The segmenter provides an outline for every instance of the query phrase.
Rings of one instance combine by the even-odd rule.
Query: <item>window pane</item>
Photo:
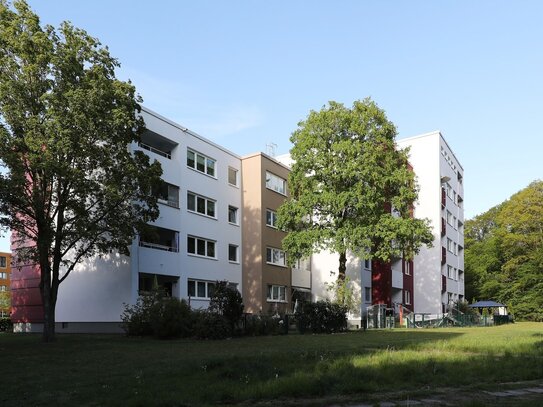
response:
[[[190,280],[188,282],[188,296],[193,297],[194,297],[196,293],[195,282],[196,281]]]
[[[207,200],[207,215],[210,216],[215,217],[215,202],[210,200]]]
[[[211,159],[207,159],[207,174],[213,176],[215,176],[215,161]]]
[[[201,155],[198,154],[196,155],[197,159],[197,163],[196,168],[198,171],[205,172],[205,157]]]
[[[230,206],[229,207],[228,219],[230,223],[237,223],[237,208]]]
[[[272,299],[272,286],[268,285],[267,288],[267,297],[268,299]]]
[[[211,283],[211,282],[207,284],[208,290],[208,296],[210,299],[213,295],[215,287],[215,283]]]
[[[195,166],[195,153],[189,150],[188,152],[187,150],[187,165],[190,167],[194,168]]]
[[[197,197],[197,212],[201,213],[202,214],[206,214],[205,205],[205,199],[201,197]]]
[[[192,254],[196,253],[195,244],[195,240],[197,240],[193,237],[188,237],[187,242],[187,249],[188,253],[192,253]]]
[[[266,213],[266,224],[271,226],[272,224],[272,214],[270,210],[267,210]]]
[[[238,247],[234,245],[229,245],[229,260],[232,261],[237,261],[237,251]]]
[[[200,255],[205,256],[205,240],[200,239],[196,239],[197,241],[197,254]]]
[[[279,295],[279,287],[277,286],[273,286],[272,297],[274,299],[278,299]]]
[[[280,295],[279,300],[284,301],[286,300],[285,291],[285,287],[283,286],[278,288],[280,288],[279,294],[280,292]]]
[[[196,198],[195,196],[196,195],[188,193],[190,194],[187,194],[187,206],[188,210],[195,211],[196,209],[196,202],[195,204]]]
[[[268,262],[272,262],[272,250],[269,248],[267,248],[266,251],[266,261]]]
[[[215,242],[207,241],[207,256],[210,257],[215,257]]]
[[[228,180],[229,184],[236,185],[237,185],[237,170],[230,168],[228,170]]]
[[[198,291],[198,295],[196,296],[204,298],[206,297],[206,283],[204,282],[199,282],[201,281],[197,282]]]

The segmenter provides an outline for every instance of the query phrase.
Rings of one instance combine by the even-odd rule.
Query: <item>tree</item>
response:
[[[288,253],[290,262],[325,249],[339,253],[338,279],[345,280],[347,250],[365,259],[372,258],[388,262],[393,257],[412,258],[422,244],[430,245],[433,239],[427,220],[420,220],[412,217],[412,209],[418,194],[413,171],[409,167],[406,150],[398,150],[395,144],[396,128],[370,98],[362,101],[355,101],[351,109],[337,102],[331,102],[318,112],[312,110],[306,120],[299,123],[298,128],[291,136],[293,147],[290,152],[294,163],[288,179],[290,198],[278,210],[278,226],[289,233],[283,241],[283,247]]]
[[[139,140],[145,124],[138,114],[141,100],[132,84],[116,80],[114,69],[120,65],[99,42],[83,31],[64,21],[57,30],[49,25],[42,27],[38,17],[24,1],[15,1],[12,9],[7,1],[0,0],[0,161],[8,170],[0,178],[0,224],[12,230],[19,260],[38,264],[41,271],[40,290],[44,308],[44,342],[55,339],[55,309],[59,286],[82,259],[117,251],[127,254],[135,232],[159,215],[156,199],[149,191],[159,181],[162,170],[157,162],[151,164],[147,156],[139,151],[130,153],[129,145]]]
[[[238,323],[242,316],[244,307],[241,295],[235,287],[229,286],[228,281],[216,281],[210,300],[208,310],[213,313],[223,316],[228,322],[232,333],[233,332],[237,323]]]

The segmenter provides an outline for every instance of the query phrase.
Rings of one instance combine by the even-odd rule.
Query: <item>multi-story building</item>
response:
[[[9,295],[11,284],[10,285],[11,275],[11,253],[0,252],[0,295],[3,297],[0,302],[0,317],[8,317],[10,314],[10,293]]]
[[[243,294],[245,311],[251,313],[283,313],[291,310],[297,299],[306,296],[310,291],[311,283],[310,261],[298,261],[292,269],[287,264],[286,255],[282,248],[282,241],[286,234],[277,229],[277,210],[288,196],[287,180],[289,168],[263,153],[257,153],[242,158],[243,188],[243,282]]]
[[[436,314],[447,311],[448,306],[456,301],[464,299],[464,251],[463,168],[440,132],[438,131],[396,141],[400,148],[410,147],[409,161],[415,171],[420,189],[418,201],[414,209],[414,215],[418,218],[428,218],[431,222],[434,237],[433,248],[423,246],[414,260],[414,307],[414,312]]]
[[[241,161],[239,156],[147,109],[142,109],[142,114],[147,128],[140,143],[130,148],[145,151],[151,158],[160,161],[163,170],[162,183],[156,187],[160,212],[158,219],[152,223],[149,232],[137,237],[130,248],[130,257],[113,254],[89,259],[78,265],[60,287],[56,310],[56,318],[59,332],[75,331],[118,330],[124,303],[133,304],[141,292],[149,291],[156,283],[172,296],[186,299],[194,309],[208,307],[210,295],[217,280],[225,280],[242,291],[241,259],[242,255],[241,224],[243,213],[241,195]],[[16,329],[32,331],[41,329],[43,311],[39,294],[39,267],[21,266],[23,272],[17,282],[14,298],[14,320]]]

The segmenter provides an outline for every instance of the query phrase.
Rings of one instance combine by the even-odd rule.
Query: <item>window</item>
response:
[[[458,255],[458,247],[457,243],[453,243],[454,251],[453,251],[455,255]]]
[[[228,182],[229,184],[234,186],[238,186],[238,170],[230,167],[228,169]]]
[[[188,296],[196,298],[209,299],[212,295],[215,287],[215,283],[206,281],[194,280],[188,280]]]
[[[311,270],[311,265],[310,258],[306,258],[302,259],[297,259],[295,263],[293,268],[296,269],[300,270],[309,271]]]
[[[0,267],[5,268],[7,267],[7,257],[3,256],[0,256]]]
[[[448,265],[447,268],[447,277],[450,279],[455,279],[455,270],[452,266]]]
[[[405,302],[406,305],[410,305],[411,303],[411,294],[409,290],[404,290],[404,294]]]
[[[189,211],[196,212],[203,215],[215,218],[215,210],[216,202],[208,198],[195,194],[191,192],[187,192],[187,208]]]
[[[364,259],[364,268],[368,270],[371,270],[371,260],[369,259]]]
[[[365,302],[367,303],[371,303],[371,287],[364,287]]]
[[[4,292],[7,291],[7,286],[3,285],[0,285],[0,292]]]
[[[274,248],[267,248],[266,251],[266,259],[267,263],[276,265],[281,266],[286,266],[286,263],[285,252],[282,250]]]
[[[187,166],[196,170],[202,173],[215,177],[215,169],[216,161],[206,156],[188,149],[187,152]]]
[[[228,219],[229,223],[238,225],[238,208],[232,206],[228,206]]]
[[[406,261],[405,264],[405,274],[407,275],[411,275],[411,263],[412,265],[411,261]]]
[[[456,231],[458,227],[457,226],[457,218],[453,216],[453,226]]]
[[[449,291],[448,296],[448,303],[451,304],[454,302],[454,297],[453,293],[450,293]]]
[[[268,209],[266,211],[266,225],[275,228],[277,228],[277,214],[275,211]]]
[[[453,216],[451,212],[447,211],[447,223],[452,226],[454,226],[453,221]]]
[[[273,190],[281,194],[286,195],[286,182],[284,179],[269,172],[266,172],[266,188]]]
[[[286,302],[286,286],[270,285],[268,286],[267,299],[268,301],[285,302]]]
[[[449,250],[452,254],[454,252],[453,241],[451,239],[447,238],[447,246],[448,252]]]
[[[216,242],[211,240],[196,237],[192,236],[188,236],[187,241],[187,252],[194,255],[212,258],[216,258],[215,252],[215,248]]]
[[[238,263],[238,247],[237,245],[229,244],[228,253],[228,257],[229,261]]]
[[[8,277],[8,273],[4,272],[0,272],[0,279],[7,279]]]

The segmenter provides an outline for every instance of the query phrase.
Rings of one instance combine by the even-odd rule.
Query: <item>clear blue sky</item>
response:
[[[534,180],[543,178],[542,98],[543,94],[543,1],[537,1],[281,1],[155,1],[117,0],[113,1],[29,0],[30,5],[41,16],[42,22],[57,26],[62,20],[68,20],[101,40],[122,63],[118,77],[133,80],[146,106],[241,155],[265,149],[268,142],[277,144],[277,154],[286,153],[290,147],[289,136],[311,109],[319,110],[330,99],[350,105],[354,100],[370,96],[386,111],[389,119],[395,123],[401,138],[440,129],[465,169],[465,206],[467,219],[499,203]]]

